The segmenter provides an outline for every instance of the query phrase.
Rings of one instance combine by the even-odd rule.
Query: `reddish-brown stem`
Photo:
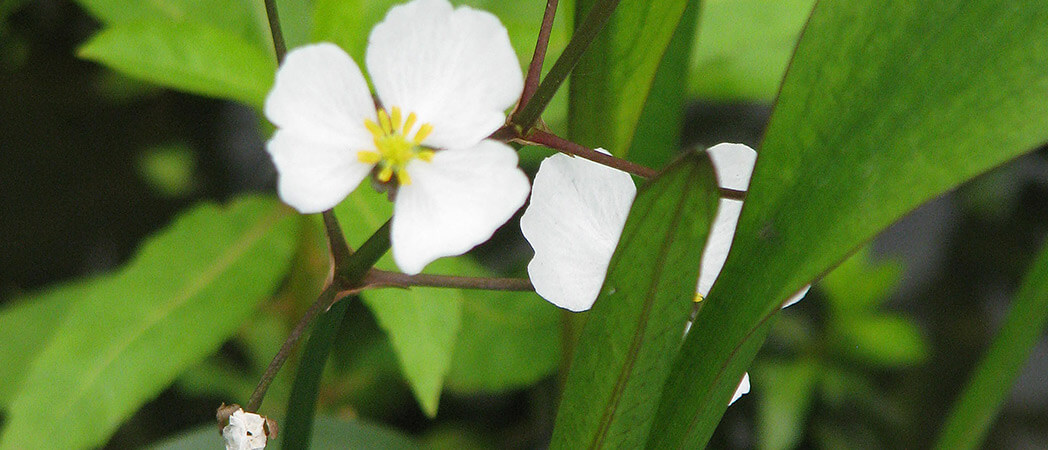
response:
[[[398,287],[405,288],[414,286],[421,287],[435,287],[469,289],[512,291],[533,291],[534,289],[529,279],[469,277],[426,274],[409,275],[401,273],[372,269],[365,278],[362,284],[366,289],[384,287]]]
[[[324,223],[334,267],[342,267],[352,253],[352,249],[348,246],[338,221],[333,211],[329,209],[322,213]]]
[[[529,101],[538,87],[547,49],[556,11],[558,4],[558,0],[547,0],[547,3],[534,52],[533,57],[530,63],[523,90],[518,106],[521,107]]]
[[[525,140],[569,154],[580,157],[645,178],[651,178],[658,174],[655,170],[629,161],[611,156],[583,146],[545,131],[534,129],[525,139]]]

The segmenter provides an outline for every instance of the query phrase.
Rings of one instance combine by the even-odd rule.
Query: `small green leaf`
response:
[[[450,389],[466,392],[495,392],[528,386],[555,372],[560,362],[560,320],[559,309],[532,293],[466,291],[464,296],[462,325],[447,382]]]
[[[11,404],[0,442],[2,449],[41,448],[78,448],[99,446],[139,406],[155,396],[183,371],[207,357],[227,340],[283,278],[294,251],[298,217],[274,199],[249,196],[224,207],[203,205],[181,216],[162,233],[148,241],[126,267],[97,283],[69,308],[52,338],[28,369],[22,386]]]
[[[857,252],[846,260],[818,283],[819,288],[824,291],[827,299],[833,309],[833,314],[844,315],[863,315],[870,312],[879,306],[895,288],[900,280],[903,268],[899,261],[873,262],[870,258],[868,248]]]
[[[1044,245],[1031,266],[1001,328],[972,375],[945,422],[936,444],[937,449],[977,448],[984,440],[1025,363],[1040,340],[1048,323],[1048,245]]]
[[[212,27],[186,22],[144,21],[111,26],[94,36],[77,51],[80,57],[98,62],[131,77],[175,89],[206,96],[235,100],[257,107],[261,106],[272,83],[276,67],[274,57],[266,53],[258,46],[233,33]]]
[[[694,299],[702,251],[717,204],[718,192],[713,183],[712,165],[705,152],[694,152],[686,155],[640,190],[626,223],[621,240],[612,258],[601,294],[587,316],[568,375],[553,434],[551,448],[599,448],[606,446],[637,449],[646,440],[656,405],[652,400],[657,397],[670,367],[671,357],[679,346]]]
[[[572,140],[586,146],[607,148],[612,154],[623,155],[629,150],[640,115],[657,70],[687,3],[683,0],[654,1],[621,1],[604,29],[583,55],[571,75],[569,106],[569,129]],[[575,10],[576,18],[581,22],[596,0],[577,0]]]
[[[703,447],[714,429],[735,386],[730,383],[746,370],[764,340],[779,304],[916,206],[1048,140],[1048,2],[1015,2],[1005,9],[993,0],[942,0],[927,2],[886,2],[874,0],[820,0],[814,10],[785,79],[762,146],[730,256],[679,355],[660,404],[658,421],[648,447]]]
[[[797,361],[779,362],[769,362],[754,369],[751,379],[758,389],[754,395],[758,398],[757,430],[758,438],[758,449],[793,449],[803,436],[808,413],[814,398],[815,390],[822,369],[814,360],[802,359]]]
[[[877,367],[894,367],[915,365],[925,360],[928,353],[927,344],[914,323],[903,317],[884,315],[874,315],[835,321],[833,325],[834,330],[833,347],[844,357]]]

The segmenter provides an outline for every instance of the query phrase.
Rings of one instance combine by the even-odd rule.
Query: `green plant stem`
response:
[[[1009,392],[1048,322],[1048,245],[1046,245],[1033,263],[1011,307],[1006,320],[973,374],[964,391],[958,398],[941,431],[935,449],[960,449],[980,447]]]
[[[525,81],[523,91],[518,105],[524,105],[528,103],[538,86],[545,57],[548,47],[548,43],[559,0],[547,0],[547,3],[534,52]]]
[[[598,0],[591,9],[583,22],[576,30],[563,52],[537,88],[534,93],[522,108],[510,118],[509,123],[521,130],[530,130],[535,124],[555,93],[567,78],[586,50],[607,23],[618,4],[620,0]]]
[[[286,48],[281,29],[276,4],[276,0],[264,0],[267,17],[278,65],[283,62],[286,52]]]

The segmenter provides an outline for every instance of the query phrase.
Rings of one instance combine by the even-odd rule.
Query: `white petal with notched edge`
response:
[[[573,311],[589,310],[595,300],[603,283],[610,260],[620,236],[637,190],[630,176],[624,172],[583,159],[557,153],[543,161],[533,183],[531,202],[521,219],[521,231],[536,252],[528,267],[529,276],[538,294],[555,305]]]
[[[375,26],[369,37],[366,61],[377,95],[386,107],[398,106],[406,113],[415,112],[419,123],[433,124],[433,132],[423,143],[436,148],[461,148],[475,145],[505,123],[505,110],[515,103],[523,89],[523,78],[519,63],[505,28],[494,15],[465,6],[454,8],[445,0],[418,0],[392,8],[383,21]]]
[[[470,148],[437,151],[430,163],[414,159],[407,168],[412,183],[400,187],[395,201],[391,236],[394,260],[402,271],[409,274],[419,274],[425,265],[440,257],[458,255],[489,239],[493,232],[510,218],[525,201],[529,190],[528,179],[517,166],[517,154],[512,148],[500,142],[485,140]]]
[[[257,450],[264,449],[267,443],[267,435],[264,428],[265,420],[262,416],[252,413],[246,413],[242,409],[238,409],[230,415],[228,424],[222,430],[222,435],[225,442],[226,450]]]

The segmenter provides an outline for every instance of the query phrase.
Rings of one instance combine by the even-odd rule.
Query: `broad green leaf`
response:
[[[0,348],[0,380],[4,380],[0,385],[0,408],[6,408],[19,388],[34,357],[45,347],[66,314],[73,304],[97,284],[106,282],[104,277],[77,281],[46,289],[41,292],[22,297],[0,311],[0,342],[4,343]]]
[[[131,77],[179,90],[202,95],[239,101],[260,108],[273,80],[275,69],[275,59],[258,46],[233,33],[212,27],[187,22],[143,21],[112,26],[95,35],[77,51],[80,57],[98,62]]]
[[[972,375],[945,422],[935,448],[944,449],[977,448],[984,440],[1026,361],[1041,338],[1048,323],[1048,244],[1042,248],[1032,264],[1001,328]]]
[[[803,436],[808,413],[815,396],[815,392],[822,368],[815,361],[808,359],[802,359],[795,361],[769,362],[755,368],[752,379],[758,390],[754,395],[758,398],[757,431],[758,447],[762,449],[793,449]]]
[[[903,267],[899,261],[872,262],[867,248],[855,253],[821,280],[817,286],[825,292],[827,300],[833,309],[832,314],[841,315],[856,315],[863,316],[871,312],[884,302],[900,281]]]
[[[142,404],[154,397],[184,370],[204,359],[230,337],[283,278],[293,253],[298,219],[289,209],[273,199],[248,196],[226,207],[205,204],[179,217],[171,226],[144,244],[136,257],[124,268],[92,286],[82,299],[71,306],[51,339],[27,370],[23,385],[11,403],[0,443],[0,449],[97,447]]]
[[[696,24],[700,1],[689,2],[678,26],[656,71],[649,95],[645,102],[638,122],[634,140],[628,150],[621,155],[647,167],[662,167],[674,158],[680,151],[686,98],[681,93],[686,91],[689,57],[696,28]]]
[[[699,98],[728,101],[773,101],[799,36],[815,0],[703,0],[700,27],[691,55],[693,68],[688,81],[688,93]]]
[[[783,300],[839,262],[894,221],[918,205],[983,172],[1025,152],[1048,139],[1048,2],[1012,3],[1005,9],[996,1],[946,0],[886,3],[874,0],[823,0],[816,6],[787,74],[762,146],[731,254],[679,355],[659,408],[649,447],[701,447],[707,442],[735,386],[730,381],[742,375],[766,337],[772,315]]]
[[[254,43],[261,43],[263,38],[268,39],[268,31],[264,16],[259,20],[256,4],[261,5],[263,1],[245,0],[140,0],[130,1],[108,0],[75,0],[78,4],[107,26],[111,26],[143,21],[172,22],[188,22],[211,27],[229,32]]]
[[[551,448],[636,448],[644,443],[654,415],[657,398],[675,352],[680,344],[693,303],[703,247],[717,206],[718,192],[713,183],[712,166],[705,152],[693,152],[684,156],[640,190],[628,218],[599,297],[587,316],[569,372],[554,428]]]
[[[321,416],[317,420],[313,430],[314,448],[322,449],[351,448],[389,450],[400,449],[418,449],[419,445],[409,437],[400,433],[360,419],[346,421],[331,417]],[[150,448],[154,450],[192,450],[210,448],[221,448],[223,441],[214,424],[209,424],[164,441]],[[279,432],[277,438],[269,441],[267,447],[278,448],[283,439]]]
[[[925,360],[928,353],[927,344],[915,324],[907,318],[891,315],[882,315],[878,314],[835,321],[834,326],[834,336],[832,345],[844,357],[876,367],[894,367],[915,365]]]
[[[572,140],[586,146],[607,148],[614,155],[623,155],[629,150],[640,115],[657,70],[687,4],[686,0],[669,0],[656,2],[636,1],[621,2],[602,32],[583,55],[571,75],[569,105],[569,129]],[[577,0],[575,15],[581,22],[596,0]]]
[[[560,362],[560,310],[533,293],[466,291],[464,295],[462,325],[447,382],[449,389],[467,392],[495,392],[528,386],[555,372]]]

